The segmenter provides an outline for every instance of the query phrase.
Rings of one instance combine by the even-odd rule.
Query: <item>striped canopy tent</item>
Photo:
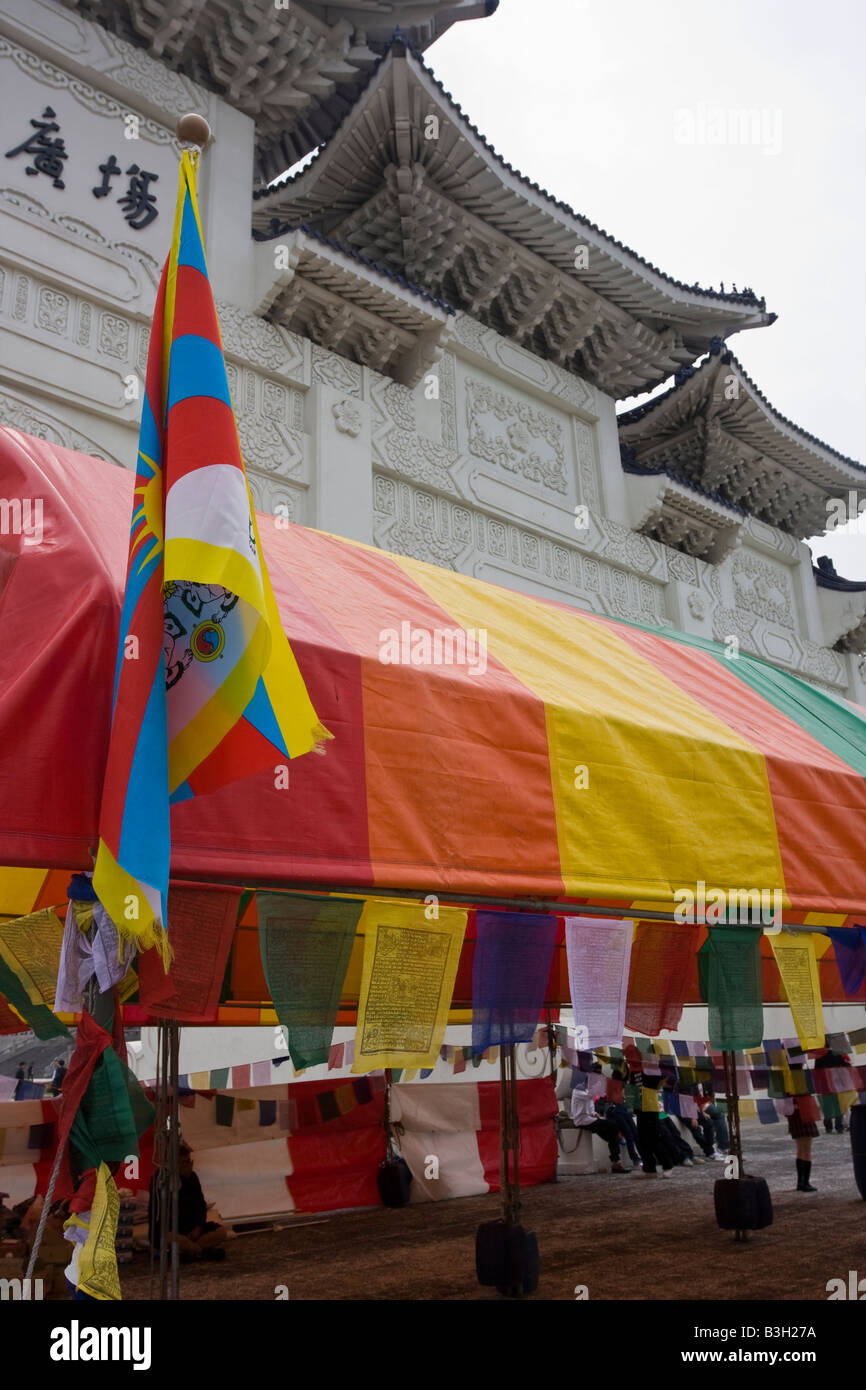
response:
[[[703,883],[724,891],[779,890],[786,922],[846,928],[866,919],[866,711],[757,660],[691,636],[587,613],[262,515],[258,527],[280,612],[315,707],[334,737],[324,758],[307,756],[291,766],[287,788],[265,773],[178,805],[172,811],[172,873],[174,880],[353,892],[451,895],[470,904],[488,900],[565,911],[564,903],[599,905],[633,918],[674,912],[677,892]],[[42,500],[42,536],[0,536],[0,865],[0,915],[63,904],[68,871],[90,868],[110,723],[111,689],[124,578],[133,474],[10,429],[0,429],[0,472],[4,497]],[[244,898],[233,952],[227,1021],[268,1021],[252,898]],[[824,1000],[845,999],[831,947],[821,961]],[[455,991],[455,1003],[471,1003],[471,930]],[[550,1004],[569,1002],[563,950],[549,984]],[[784,998],[767,950],[764,999]],[[356,950],[344,991],[348,1010],[357,992],[360,957]]]

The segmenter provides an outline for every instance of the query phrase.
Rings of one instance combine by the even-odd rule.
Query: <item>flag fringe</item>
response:
[[[319,722],[313,730],[314,745],[311,751],[321,756],[325,755],[327,751],[327,741],[333,740],[334,736],[326,727]]]
[[[173,952],[166,928],[160,923],[155,921],[148,927],[139,931],[130,930],[128,924],[121,927],[116,925],[119,941],[128,941],[134,944],[139,954],[150,949],[155,949],[159,955],[166,975],[173,960]]]

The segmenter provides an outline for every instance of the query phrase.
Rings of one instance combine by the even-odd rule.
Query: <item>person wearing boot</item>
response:
[[[813,1096],[809,1095],[799,1095],[794,1098],[794,1110],[788,1117],[789,1134],[796,1142],[797,1191],[812,1193],[818,1191],[810,1182],[812,1140],[819,1134],[817,1122],[820,1112]]]

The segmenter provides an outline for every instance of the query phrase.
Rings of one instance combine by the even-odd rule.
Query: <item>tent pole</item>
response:
[[[509,1099],[507,1081],[507,1045],[503,1043],[500,1048],[500,1184],[502,1195],[502,1203],[503,1217],[507,1225],[511,1223],[510,1174],[508,1156],[509,1134]]]
[[[520,1210],[518,1152],[519,1133],[515,1044],[502,1044],[500,1052],[500,1147],[501,1151],[500,1176],[502,1194],[503,1218],[507,1227],[519,1224]]]
[[[159,1298],[164,1301],[167,1297],[169,1220],[168,1199],[168,1147],[167,1138],[168,1116],[167,1079],[167,1032],[165,1020],[159,1020],[158,1027],[157,1075],[157,1143],[156,1147],[157,1175],[155,1186],[155,1208],[158,1213],[159,1231]]]
[[[743,1176],[738,1087],[735,1052],[725,1050],[723,1054],[730,1143],[729,1151],[736,1161],[735,1176],[738,1178]],[[737,1230],[735,1234],[737,1240],[744,1241],[748,1239],[748,1232]]]
[[[521,1208],[518,1152],[519,1148],[519,1118],[516,1058],[516,1046],[512,1043],[509,1047],[511,1115],[510,1141],[513,1163],[513,1177],[511,1193],[512,1219],[514,1224],[520,1224]]]
[[[171,1205],[171,1301],[177,1301],[179,1297],[179,1257],[178,1238],[179,1216],[179,1148],[180,1144],[179,1123],[179,1025],[176,1019],[167,1021],[167,1033],[169,1052],[169,1068],[168,1087],[171,1103],[169,1119],[170,1181]]]

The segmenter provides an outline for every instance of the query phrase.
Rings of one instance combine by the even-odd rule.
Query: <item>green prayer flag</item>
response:
[[[258,891],[257,900],[261,957],[272,1003],[284,1031],[293,1065],[297,1071],[327,1062],[343,986],[360,916],[365,904],[360,900],[294,895]]]
[[[112,1163],[137,1155],[139,1135],[154,1121],[155,1110],[145,1095],[141,1085],[112,1049],[108,1046],[98,1059],[70,1130],[70,1144],[75,1153],[76,1165],[81,1172],[98,1167],[101,1162]]]
[[[763,1033],[763,1011],[760,944],[761,929],[721,926],[708,928],[708,937],[698,954],[699,976],[709,1011],[709,1042],[711,1049],[730,1051],[760,1045]]]

